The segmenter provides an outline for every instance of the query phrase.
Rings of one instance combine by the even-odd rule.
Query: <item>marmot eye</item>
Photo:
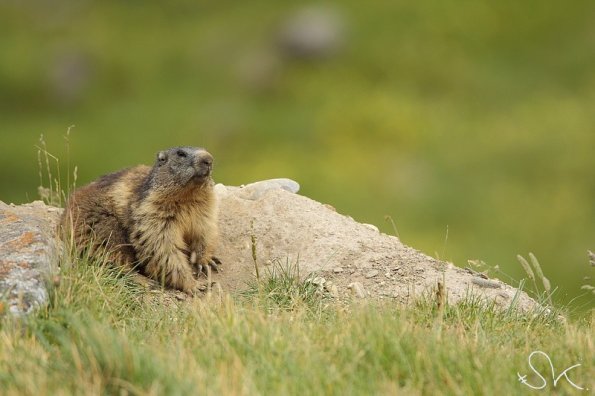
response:
[[[178,150],[177,153],[178,156],[184,158],[188,157],[186,152],[182,150]]]

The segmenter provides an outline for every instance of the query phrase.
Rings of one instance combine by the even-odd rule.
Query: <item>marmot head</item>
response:
[[[154,166],[154,178],[153,183],[157,186],[169,186],[186,187],[190,185],[199,186],[211,181],[211,174],[213,167],[213,156],[203,148],[184,146],[186,147],[175,147],[158,153],[156,162]]]

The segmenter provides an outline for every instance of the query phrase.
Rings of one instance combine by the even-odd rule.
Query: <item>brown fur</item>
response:
[[[72,193],[61,221],[63,229],[72,231],[72,238],[77,248],[88,248],[92,257],[106,252],[111,260],[127,269],[136,268],[150,278],[167,286],[191,293],[197,292],[201,285],[193,276],[193,265],[200,271],[210,265],[216,269],[219,262],[213,255],[217,240],[217,211],[211,175],[212,156],[203,149],[188,147],[176,147],[159,153],[155,165],[151,167],[141,165],[104,176]]]

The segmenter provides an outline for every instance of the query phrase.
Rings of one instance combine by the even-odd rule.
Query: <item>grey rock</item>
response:
[[[254,265],[251,239],[255,236],[257,261],[262,264],[268,260],[276,263],[298,265],[300,278],[306,279],[310,276],[322,276],[332,281],[339,291],[348,289],[350,284],[352,293],[372,299],[378,298],[385,289],[394,292],[393,297],[400,303],[411,303],[435,288],[436,281],[446,279],[445,286],[451,305],[468,297],[473,275],[457,267],[448,265],[401,243],[398,238],[381,233],[305,196],[291,193],[279,187],[267,190],[257,199],[246,199],[245,194],[253,188],[249,185],[244,187],[225,187],[220,196],[219,219],[221,242],[216,255],[225,263],[229,263],[224,273],[215,275],[226,290],[240,290],[251,278]],[[502,288],[477,287],[474,291],[483,298],[494,300],[500,290],[514,295],[518,289],[502,283]],[[514,303],[523,310],[530,310],[536,303],[521,291]],[[374,277],[366,278],[365,274],[373,269],[379,271]],[[506,302],[499,298],[499,304],[506,308]],[[356,281],[360,283],[361,287],[351,285]],[[383,286],[379,286],[380,281],[386,282]],[[339,267],[344,271],[335,271]],[[391,276],[379,276],[387,273]]]
[[[297,193],[300,187],[298,183],[290,179],[284,178],[279,178],[277,179],[270,179],[249,184],[235,191],[238,197],[248,200],[258,200],[262,198],[264,194],[271,190],[281,189],[293,193]]]
[[[16,316],[22,316],[48,303],[48,292],[47,283],[58,270],[57,265],[58,244],[56,236],[56,230],[60,209],[45,206],[41,201],[21,206],[8,205],[0,201],[0,300],[5,301],[8,312]]]
[[[368,279],[375,277],[379,274],[379,271],[374,269],[366,273],[365,277]]]

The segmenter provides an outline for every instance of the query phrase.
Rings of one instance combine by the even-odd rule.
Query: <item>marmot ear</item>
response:
[[[158,153],[157,158],[159,163],[162,164],[166,162],[167,158],[167,153],[168,152],[162,151]]]

